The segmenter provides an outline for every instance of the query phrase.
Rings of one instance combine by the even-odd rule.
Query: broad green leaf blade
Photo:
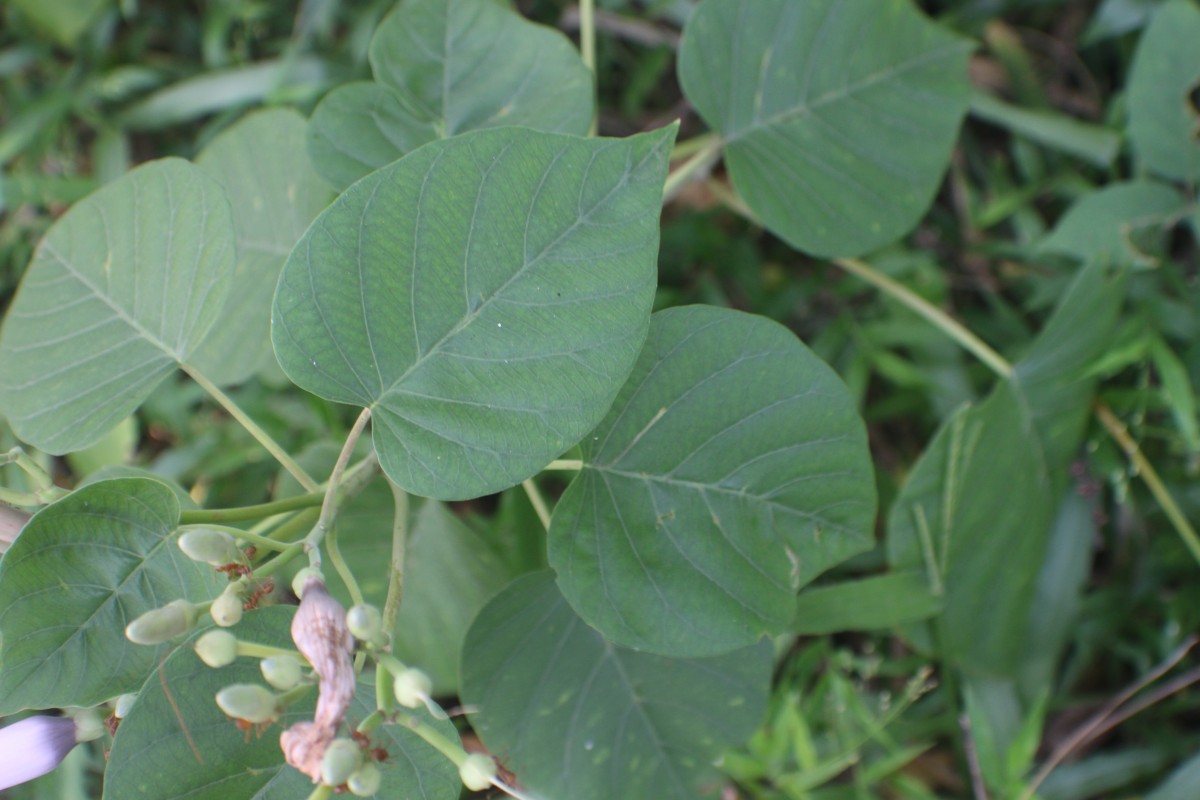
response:
[[[1169,178],[1187,182],[1200,181],[1200,111],[1194,94],[1200,84],[1200,49],[1195,45],[1200,38],[1200,10],[1192,0],[1172,0],[1157,11],[1140,39],[1128,79],[1129,137],[1135,153],[1146,168]]]
[[[289,800],[306,797],[313,789],[310,779],[285,764],[278,740],[282,727],[312,716],[315,692],[290,708],[282,721],[259,735],[242,733],[217,707],[214,696],[222,687],[235,683],[264,684],[257,659],[241,658],[223,669],[208,668],[188,646],[176,650],[146,682],[130,714],[122,722],[113,743],[105,776],[105,797],[138,800],[242,800]],[[381,727],[372,742],[388,750],[389,762],[381,765],[384,781],[376,796],[381,800],[402,797],[418,800],[457,800],[461,786],[454,764],[398,724]],[[292,647],[288,629],[294,608],[272,607],[249,613],[233,631],[243,640],[281,647]],[[360,721],[376,708],[372,679],[360,683],[348,717]],[[453,742],[458,740],[451,722],[436,722],[422,712],[420,716]]]
[[[1044,146],[1090,162],[1100,167],[1108,167],[1119,154],[1122,136],[1109,128],[1081,121],[1060,111],[1015,106],[1005,102],[982,90],[973,90],[970,99],[970,111],[973,116],[987,121]]]
[[[480,709],[472,724],[485,743],[536,797],[582,800],[690,800],[716,796],[719,787],[711,765],[721,749],[740,744],[755,729],[765,709],[772,659],[768,642],[714,658],[687,660],[665,658],[613,646],[577,617],[555,588],[552,574],[543,571],[516,580],[481,611],[468,634],[462,662],[464,703]]]
[[[800,593],[796,605],[792,631],[804,635],[819,635],[848,631],[880,630],[917,622],[934,616],[942,610],[942,598],[931,590],[929,576],[922,569],[904,572],[897,572],[808,589]]]
[[[306,136],[308,151],[321,176],[334,186],[343,189],[367,174],[394,161],[402,155],[441,137],[434,122],[419,118],[392,88],[373,82],[363,81],[344,85],[331,92],[318,104],[308,124]]]
[[[971,44],[928,21],[906,0],[879,0],[867,4],[853,0],[755,0],[704,0],[689,19],[681,45],[678,72],[685,93],[707,123],[727,138],[725,158],[736,187],[751,208],[771,230],[801,250],[823,256],[864,254],[907,233],[928,208],[948,162],[968,101],[969,85],[966,67]]]
[[[156,385],[180,363],[186,363],[213,326],[225,302],[234,268],[234,231],[230,210],[221,186],[194,165],[174,158],[149,163],[110,183],[76,205],[51,227],[36,251],[0,333],[0,407],[21,439],[49,453],[60,454],[90,445],[137,408]]]
[[[131,644],[124,636],[124,627],[140,614],[179,598],[200,602],[214,598],[228,581],[210,568],[189,560],[175,545],[172,534],[178,524],[179,504],[170,488],[156,479],[124,478],[90,484],[36,514],[0,562],[0,662],[0,715],[28,708],[95,705],[120,694],[136,690],[171,645],[153,647]]]
[[[302,387],[329,400],[371,407],[374,443],[384,472],[406,492],[442,499],[465,499],[509,487],[532,475],[586,434],[603,416],[629,372],[645,338],[655,285],[659,208],[668,155],[675,127],[622,140],[582,139],[521,129],[484,130],[427,145],[354,185],[314,222],[284,266],[275,298],[272,331],[276,354],[289,377]]]
[[[571,42],[557,30],[529,22],[501,3],[472,0],[405,0],[380,25],[371,42],[369,53],[375,84],[354,84],[331,93],[314,111],[308,142],[319,172],[339,189],[428,142],[473,130],[503,126],[520,126],[548,132],[582,135],[588,131],[594,112],[592,77]]]
[[[1056,686],[1059,664],[1067,645],[1076,634],[1091,567],[1092,546],[1100,534],[1097,523],[1095,502],[1084,497],[1074,486],[1062,494],[1044,558],[1036,582],[1026,649],[1017,674],[1017,685],[1026,701],[1046,695]]]
[[[52,38],[60,45],[67,48],[74,47],[83,33],[94,23],[99,13],[112,5],[111,0],[13,0],[12,6],[24,14],[33,25]]]
[[[1047,463],[1055,473],[1055,484],[1060,487],[1066,482],[1066,464],[1074,457],[1084,433],[1096,381],[1091,368],[1108,350],[1124,298],[1127,273],[1124,269],[1111,269],[1103,263],[1094,263],[1081,269],[1068,288],[1059,305],[1029,350],[1016,365],[1013,380],[1027,413],[1031,418]]]
[[[1095,261],[1142,266],[1154,266],[1158,260],[1143,251],[1133,237],[1144,230],[1159,232],[1185,215],[1188,210],[1187,200],[1174,189],[1166,184],[1146,181],[1111,184],[1086,195],[1070,207],[1051,232],[1039,245],[1040,250],[1073,256],[1082,261]]]
[[[937,621],[943,658],[973,675],[1003,678],[1016,677],[1029,635],[1033,602],[1051,538],[1053,521],[1067,478],[1067,466],[1081,440],[1095,382],[1088,367],[1102,356],[1115,326],[1123,293],[1123,274],[1094,265],[1082,270],[1026,357],[1017,364],[1012,378],[1002,381],[981,405],[960,410],[943,425],[911,472],[888,518],[887,557],[894,569],[923,569],[944,597],[944,610]]]
[[[1048,470],[1030,420],[1025,416],[1011,383],[1005,382],[980,406],[962,410],[945,423],[911,472],[888,518],[889,561],[896,570],[921,569],[944,597],[944,611],[937,621],[941,631],[941,656],[951,664],[982,675],[1008,675],[1018,666],[1022,651],[1020,644],[1028,623],[1032,593],[1057,499],[1051,490]]]
[[[299,114],[281,108],[252,113],[214,139],[195,161],[224,187],[232,208],[237,244],[237,264],[228,300],[211,335],[206,338],[192,360],[195,366],[217,385],[226,385],[245,381],[270,363],[270,306],[280,270],[286,258],[314,217],[330,203],[334,196],[310,165],[305,145],[306,122]]]
[[[608,416],[581,445],[584,468],[556,505],[549,536],[549,556],[564,594],[579,614],[615,643],[668,655],[695,656],[726,652],[787,629],[793,620],[796,591],[823,570],[871,546],[876,497],[864,426],[849,394],[837,375],[785,328],[766,319],[730,310],[696,306],[655,313],[646,347]]]

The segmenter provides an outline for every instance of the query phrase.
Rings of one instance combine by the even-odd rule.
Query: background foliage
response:
[[[760,628],[776,634],[771,697],[746,699],[754,714],[648,680],[649,699],[703,708],[690,745],[700,762],[657,761],[730,798],[956,797],[1185,798],[1200,796],[1196,695],[1182,690],[1200,677],[1190,651],[1200,619],[1195,547],[1176,532],[1200,516],[1200,432],[1194,387],[1200,384],[1200,215],[1195,186],[1200,174],[1200,9],[1193,0],[887,3],[891,17],[855,2],[819,42],[803,36],[836,2],[767,2],[749,19],[741,2],[600,2],[597,77],[599,132],[622,137],[680,122],[679,143],[716,129],[728,140],[723,164],[681,188],[664,208],[657,291],[639,300],[660,310],[699,302],[726,309],[679,310],[657,317],[649,336],[661,351],[680,315],[708,314],[766,352],[783,329],[746,311],[788,327],[839,375],[866,424],[865,435],[874,471],[879,507],[875,541],[846,541],[845,561],[793,600],[785,564],[770,564],[783,588],[752,584]],[[461,107],[439,107],[425,86],[401,86],[404,71],[376,41],[429,25],[432,0],[411,0],[381,27],[393,3],[311,0],[296,5],[224,0],[198,7],[158,2],[14,0],[0,10],[0,301],[7,310],[22,274],[52,266],[31,260],[35,242],[72,204],[146,160],[175,155],[198,163],[167,162],[200,203],[215,183],[248,200],[221,224],[239,244],[212,286],[264,262],[281,265],[295,240],[339,189],[420,144],[472,129],[477,143],[502,140],[490,101],[514,76],[472,74],[457,52],[442,53],[446,76],[472,85]],[[101,389],[113,423],[144,399],[137,416],[109,434],[73,425],[58,450],[91,447],[52,464],[63,486],[130,464],[188,488],[183,505],[240,506],[295,491],[249,436],[174,368],[211,377],[302,462],[327,468],[351,421],[346,408],[294,389],[268,356],[265,316],[224,336],[265,345],[235,363],[169,338],[173,325],[152,306],[130,348],[148,348],[136,380]],[[534,603],[556,615],[521,656],[543,666],[557,647],[573,654],[560,676],[644,669],[655,657],[601,646],[545,577],[547,544],[525,496],[513,491],[464,503],[415,505],[401,653],[431,672],[440,696],[482,703],[494,693],[477,675],[505,653],[487,634]],[[572,135],[586,132],[589,114],[550,95],[585,82],[566,38],[577,36],[578,10],[549,0],[527,0],[511,33],[561,51],[564,62],[532,76],[546,87],[509,119]],[[769,669],[766,645],[731,666],[717,665],[662,613],[620,643],[673,649],[694,670],[750,686]],[[342,520],[363,532],[344,546],[352,564],[376,564],[389,545],[390,497],[376,487],[357,498]],[[59,772],[12,794],[28,798],[99,796],[101,751],[80,748]],[[996,351],[982,362],[913,309],[887,278],[951,316]],[[839,82],[877,72],[876,59],[932,54],[936,57],[856,95]],[[296,217],[275,219],[253,201],[297,180],[311,201]],[[754,24],[779,57],[760,86],[760,51],[740,52],[723,37]],[[585,595],[591,580],[559,582],[584,620],[619,618],[621,610]],[[663,609],[709,601],[694,576],[674,571]],[[587,443],[580,456],[603,471],[640,453]],[[156,494],[146,537],[174,513],[172,498],[126,478],[126,490]],[[548,565],[573,576],[569,536],[551,526]],[[825,64],[799,105],[787,90],[806,57]],[[492,702],[497,714],[474,720],[484,745],[520,710]],[[674,779],[632,767],[610,796]],[[715,652],[752,643],[759,630],[714,631]],[[489,606],[490,625],[469,630],[471,618],[510,578],[528,573]],[[590,408],[569,423],[580,429],[620,427]],[[562,495],[562,504],[594,503],[596,487],[581,482]],[[1144,481],[1147,465],[1179,506],[1176,517]],[[757,388],[787,396],[787,373],[768,372]],[[264,136],[236,123],[269,129],[272,147],[231,161]],[[331,154],[298,175],[289,167],[302,152]],[[194,665],[173,657],[159,668],[184,681]],[[138,575],[153,584],[167,566],[149,559]],[[491,488],[479,483],[442,494],[438,497],[468,497]],[[871,271],[823,258],[866,255]],[[555,498],[566,488],[553,473],[538,481]],[[650,373],[655,346],[643,351],[633,374]],[[288,375],[310,389],[302,364],[284,362]],[[809,190],[780,196],[778,174]],[[462,642],[476,671],[455,672]],[[0,484],[22,488],[21,474],[6,466]],[[244,300],[265,308],[274,284]],[[508,696],[538,699],[536,680]],[[478,34],[499,9],[481,4]],[[548,728],[545,737],[570,741],[575,732]],[[652,455],[670,462],[669,440]],[[1038,769],[1064,760],[1043,782]],[[5,425],[0,450],[16,443]]]

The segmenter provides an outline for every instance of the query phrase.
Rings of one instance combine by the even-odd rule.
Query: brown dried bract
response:
[[[313,721],[296,723],[281,734],[280,743],[288,763],[318,783],[320,779],[320,764],[326,749],[335,737],[344,719],[355,689],[355,676],[351,657],[353,640],[346,625],[344,608],[330,596],[323,582],[312,577],[304,584],[300,606],[292,622],[292,638],[298,649],[313,667],[320,680],[318,701]]]

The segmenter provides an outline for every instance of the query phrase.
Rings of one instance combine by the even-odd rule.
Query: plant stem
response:
[[[354,605],[360,605],[365,602],[362,592],[353,573],[349,568],[338,546],[338,529],[335,524],[329,531],[325,539],[326,550],[335,570],[347,588]]]
[[[180,525],[218,524],[259,519],[291,511],[320,506],[325,496],[318,491],[312,493],[255,505],[229,509],[217,509],[183,510],[180,515]]]
[[[408,529],[408,494],[389,479],[387,482],[393,495],[394,505],[391,558],[390,556],[388,589],[382,615],[383,630],[389,634],[393,632],[402,598]]]
[[[308,508],[296,514],[290,519],[271,531],[267,538],[292,545],[302,544],[295,535],[302,531],[307,532],[319,516],[319,508]]]
[[[720,156],[724,145],[724,140],[718,134],[707,134],[696,138],[705,140],[700,148],[685,162],[678,168],[669,174],[665,182],[663,190],[663,201],[664,205],[674,198],[687,183],[703,177]]]
[[[297,651],[293,649],[282,648],[243,640],[238,640],[235,647],[236,656],[261,659],[274,656],[291,656],[295,658],[302,664],[308,664],[307,659]]]
[[[974,355],[1000,377],[1007,378],[1013,374],[1013,365],[963,325],[935,306],[906,287],[861,261],[854,259],[834,259],[833,263],[877,287],[922,317],[942,331],[966,350]]]
[[[549,530],[551,519],[551,513],[544,498],[539,489],[532,479],[526,479],[522,485],[539,519],[546,530]]]
[[[271,539],[235,527],[215,524],[208,524],[203,527],[228,533],[236,538],[243,540],[255,546],[278,552],[282,552],[288,548],[288,544]],[[187,526],[181,526],[182,530]]]
[[[583,467],[583,461],[578,459],[557,459],[549,463],[544,469],[549,470],[580,471]]]
[[[1129,434],[1126,428],[1107,405],[1098,400],[1094,405],[1094,411],[1097,418],[1125,453],[1172,524],[1195,559],[1200,563],[1200,537],[1176,503],[1150,463],[1141,452],[1138,445]]]
[[[834,263],[882,290],[933,324],[1003,378],[1012,377],[1014,370],[1013,365],[966,328],[944,312],[902,285],[860,261],[852,259],[835,259]],[[1148,460],[1141,454],[1140,449],[1119,420],[1105,404],[1097,402],[1094,409],[1097,418],[1126,454],[1180,537],[1195,559],[1200,563],[1200,537],[1182,512]]]
[[[1116,714],[1121,707],[1135,695],[1158,679],[1181,661],[1200,640],[1200,636],[1191,636],[1163,661],[1144,676],[1119,693],[1103,706],[1056,748],[1021,793],[1020,800],[1030,800],[1038,788],[1055,768],[1075,750],[1100,733],[1107,720]]]
[[[319,492],[319,486],[292,457],[243,411],[233,400],[201,373],[183,365],[184,371],[211,396],[263,446],[300,484],[308,492]]]
[[[593,75],[593,97],[597,95],[597,84],[595,45],[595,17],[594,0],[580,0],[579,12],[580,20],[580,45],[582,61],[586,67]],[[595,136],[597,132],[598,108],[593,116],[588,135]]]
[[[397,722],[416,734],[453,763],[456,767],[460,767],[467,757],[466,751],[418,717],[399,711],[395,714]]]
[[[332,795],[333,789],[334,788],[324,784],[322,784],[315,787],[306,800],[328,800]]]
[[[371,416],[370,408],[364,408],[349,433],[332,471],[327,484],[319,518],[316,524],[305,540],[305,548],[308,553],[311,567],[320,567],[319,546],[330,528],[336,515],[338,503],[338,490],[345,470],[355,446]]]
[[[32,482],[35,488],[30,492],[21,492],[0,486],[0,501],[11,506],[25,506],[46,505],[70,493],[54,485],[51,475],[31,456],[19,445],[0,455],[0,465],[13,464],[23,471]]]

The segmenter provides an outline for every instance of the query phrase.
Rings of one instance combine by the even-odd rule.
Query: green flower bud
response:
[[[303,595],[303,588],[306,582],[314,578],[319,580],[324,584],[324,578],[322,573],[319,569],[312,567],[305,567],[297,572],[292,582],[292,588],[297,597],[302,599]]]
[[[81,743],[98,739],[104,735],[106,731],[105,723],[95,709],[84,709],[71,712],[71,715],[76,724],[76,741]]]
[[[235,625],[241,620],[243,613],[243,602],[239,593],[235,587],[237,585],[231,585],[217,598],[213,602],[210,607],[210,614],[216,624],[222,627],[229,627]]]
[[[278,700],[274,694],[264,687],[254,684],[234,684],[221,689],[216,696],[216,702],[223,712],[232,718],[245,720],[250,723],[261,724],[272,722],[278,717],[280,711]]]
[[[146,612],[127,625],[125,632],[127,639],[136,644],[153,645],[159,644],[186,632],[194,626],[198,609],[191,603],[184,600],[175,600],[163,607]]]
[[[362,751],[359,745],[349,738],[337,738],[330,743],[322,758],[320,771],[322,782],[330,786],[336,787],[346,783],[350,776],[356,772],[362,764]]]
[[[124,719],[129,713],[138,695],[134,693],[129,693],[118,696],[114,705],[114,716],[118,719]]]
[[[478,753],[474,753],[467,756],[459,768],[460,777],[465,787],[473,791],[480,791],[488,788],[496,777],[498,772],[497,767],[493,759],[486,755]]]
[[[394,677],[393,688],[397,702],[404,707],[415,708],[422,706],[432,689],[431,679],[423,671],[413,668],[407,668],[399,673]]]
[[[183,532],[178,540],[179,548],[192,560],[219,566],[241,561],[243,556],[233,537],[224,531],[207,528],[192,528]]]
[[[380,789],[382,774],[380,770],[374,763],[366,762],[359,767],[347,780],[347,785],[352,795],[363,797],[371,797]]]
[[[220,668],[230,664],[236,659],[237,639],[233,634],[223,630],[212,630],[200,636],[195,642],[195,652],[204,663],[213,668]]]
[[[375,607],[368,604],[359,604],[348,610],[346,618],[347,626],[353,636],[360,641],[367,642],[374,641],[382,631],[382,619],[380,611]]]
[[[260,669],[265,680],[274,688],[281,691],[288,691],[299,684],[302,676],[302,668],[300,662],[294,657],[290,655],[275,655],[263,659],[260,663]]]

